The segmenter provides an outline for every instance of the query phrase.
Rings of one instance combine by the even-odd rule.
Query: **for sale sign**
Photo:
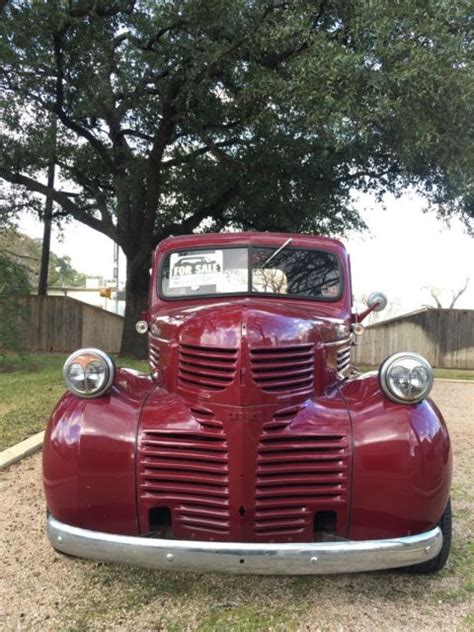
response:
[[[223,276],[223,250],[215,250],[211,251],[187,251],[170,254],[170,275],[169,288],[180,288],[184,287],[197,288],[202,286],[215,285],[221,281]]]

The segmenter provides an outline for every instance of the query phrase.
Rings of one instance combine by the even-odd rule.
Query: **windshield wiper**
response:
[[[292,242],[292,238],[290,238],[287,240],[274,252],[270,256],[262,265],[262,269],[266,267],[267,264],[283,250],[286,246]]]

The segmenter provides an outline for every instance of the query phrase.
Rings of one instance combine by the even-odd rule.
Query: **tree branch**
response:
[[[153,229],[154,219],[154,213],[159,197],[161,185],[161,165],[164,153],[166,148],[170,142],[173,135],[176,123],[174,101],[178,94],[182,84],[180,79],[174,78],[170,83],[167,93],[163,99],[161,123],[155,137],[148,159],[146,201],[146,213],[148,217],[145,221],[146,226],[145,228],[146,232],[151,233]]]
[[[174,234],[185,234],[192,233],[201,223],[205,218],[212,217],[217,220],[221,218],[229,202],[238,195],[240,188],[240,182],[236,181],[233,185],[218,195],[216,199],[209,204],[204,206],[180,223],[171,223],[166,226],[160,231],[159,235],[155,235],[155,244],[167,237]]]
[[[50,196],[52,200],[62,207],[66,214],[113,239],[115,235],[110,233],[109,228],[104,222],[84,212],[84,209],[70,199],[66,192],[53,189],[44,184],[25,175],[17,173],[12,174],[0,169],[0,176],[11,183],[20,185],[25,187],[30,191],[38,193],[45,196]]]
[[[187,154],[174,159],[167,160],[162,162],[162,168],[168,168],[173,167],[181,164],[190,162],[195,158],[206,153],[213,152],[216,148],[229,147],[243,142],[241,138],[237,137],[228,140],[215,143],[213,142],[204,146],[200,147],[193,151]]]
[[[181,19],[168,26],[162,28],[157,31],[155,35],[148,39],[146,43],[142,42],[137,37],[130,38],[133,43],[139,48],[146,51],[154,50],[154,44],[158,43],[161,38],[166,34],[172,30],[180,27],[184,25],[185,21]]]
[[[153,142],[154,138],[153,136],[140,131],[129,128],[122,128],[122,129],[121,133],[125,136],[130,136],[134,137],[139,138],[148,142]]]
[[[434,291],[433,288],[430,288],[430,293],[432,297],[435,301],[437,308],[442,309],[442,305],[440,301]]]
[[[109,39],[109,47],[107,59],[103,74],[104,83],[107,89],[107,93],[104,99],[105,120],[109,128],[109,136],[113,145],[116,164],[119,165],[123,162],[124,154],[127,158],[131,158],[131,151],[121,127],[122,121],[121,117],[116,106],[116,97],[112,83],[112,77],[115,67],[115,50],[112,41]]]
[[[469,284],[470,278],[468,277],[467,276],[464,286],[457,292],[452,291],[453,297],[452,301],[450,305],[449,309],[453,309],[455,304],[462,294],[466,291]]]
[[[126,7],[122,9],[120,6],[113,6],[114,3],[107,3],[112,6],[108,6],[104,3],[97,3],[96,1],[90,0],[85,7],[83,3],[73,2],[75,0],[69,0],[69,15],[72,17],[84,17],[88,16],[95,17],[112,17],[122,13],[125,14],[131,14],[135,8],[136,0],[128,0]]]
[[[56,65],[56,102],[53,106],[49,106],[50,110],[56,113],[60,121],[67,127],[89,142],[96,150],[104,161],[114,170],[114,164],[110,157],[106,148],[88,129],[83,127],[67,116],[64,107],[64,74],[61,35],[60,32],[53,35],[54,49],[54,54]]]

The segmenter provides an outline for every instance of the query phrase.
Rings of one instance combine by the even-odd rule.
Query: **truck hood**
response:
[[[194,306],[159,314],[152,319],[152,334],[170,342],[179,342],[184,344],[211,347],[238,348],[245,338],[250,347],[271,347],[322,342],[332,342],[340,339],[343,326],[349,327],[349,318],[342,315],[336,317],[323,313],[332,311],[320,303],[308,307],[291,304],[281,301],[251,299]]]

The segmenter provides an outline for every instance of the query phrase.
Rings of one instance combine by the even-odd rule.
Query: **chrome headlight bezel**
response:
[[[116,368],[113,359],[106,353],[99,349],[93,348],[83,348],[71,354],[67,359],[63,368],[63,374],[66,385],[69,391],[75,395],[83,399],[91,399],[100,397],[106,393],[110,388],[115,380]],[[69,372],[72,367],[80,356],[92,356],[96,362],[100,363],[104,370],[104,379],[99,388],[92,390],[79,390],[71,381]]]
[[[432,367],[424,357],[416,353],[410,352],[400,352],[387,357],[383,362],[379,370],[379,380],[381,388],[384,393],[391,401],[401,404],[417,404],[427,398],[432,388],[434,379]],[[397,367],[403,367],[412,372],[415,368],[420,367],[427,373],[427,381],[423,391],[411,397],[405,397],[400,394],[393,391],[390,382],[390,373]]]

